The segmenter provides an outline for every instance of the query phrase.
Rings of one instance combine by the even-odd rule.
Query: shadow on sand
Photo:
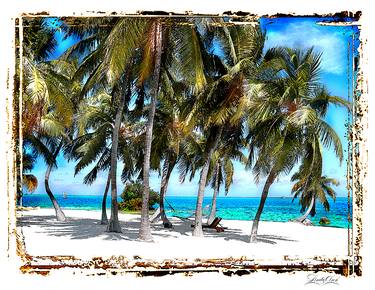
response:
[[[106,240],[126,240],[137,241],[140,224],[140,217],[135,217],[128,221],[120,221],[122,233],[114,233],[106,232],[106,225],[101,225],[99,219],[81,218],[76,218],[68,217],[65,222],[56,221],[55,215],[41,216],[26,215],[17,219],[17,226],[23,227],[36,226],[42,228],[43,232],[49,235],[58,237],[63,236],[73,239],[87,239],[101,236]],[[163,225],[159,222],[151,225],[153,237],[178,238],[171,233],[176,232],[186,236],[190,236],[192,231],[190,220],[183,220],[178,219],[174,220],[172,229],[164,229]],[[212,238],[223,238],[226,240],[235,240],[245,242],[249,242],[249,236],[239,229],[229,228],[222,232],[218,232],[214,229],[204,229],[204,236]],[[287,237],[272,235],[258,235],[257,242],[271,244],[275,244],[279,241],[297,241]]]

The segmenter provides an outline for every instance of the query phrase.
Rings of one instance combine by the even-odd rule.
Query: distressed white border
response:
[[[1,73],[0,122],[2,127],[0,141],[0,181],[1,189],[0,194],[0,268],[2,277],[7,277],[9,283],[1,283],[12,289],[19,289],[27,287],[38,289],[49,284],[55,289],[65,289],[82,287],[94,289],[114,287],[124,287],[132,285],[138,287],[146,286],[155,288],[166,288],[173,283],[176,287],[185,289],[195,287],[199,289],[208,287],[201,282],[205,281],[210,282],[210,286],[219,289],[227,288],[247,289],[259,286],[266,289],[277,284],[277,288],[300,289],[306,281],[306,275],[302,272],[293,274],[257,273],[240,277],[226,277],[221,274],[196,274],[192,277],[186,278],[181,275],[166,276],[157,278],[151,277],[139,279],[131,275],[101,279],[101,277],[70,277],[70,273],[57,273],[47,278],[38,276],[21,275],[14,272],[16,265],[6,264],[7,236],[8,219],[7,215],[8,203],[6,199],[6,174],[7,170],[5,160],[12,154],[8,152],[10,139],[6,135],[7,124],[5,108],[9,91],[4,90],[7,74],[5,69],[14,56],[11,49],[11,43],[13,28],[10,18],[18,15],[23,12],[37,12],[46,11],[54,15],[79,15],[88,11],[111,11],[132,13],[140,10],[153,11],[163,11],[203,13],[213,14],[228,11],[244,11],[259,15],[280,13],[302,15],[315,13],[319,14],[359,10],[363,11],[362,23],[369,24],[363,26],[361,33],[368,42],[364,47],[365,56],[375,51],[372,46],[372,41],[369,37],[370,21],[375,16],[370,14],[373,9],[366,1],[325,1],[319,0],[306,2],[286,0],[282,1],[241,1],[229,0],[225,1],[213,0],[186,1],[181,3],[176,1],[165,0],[160,3],[153,1],[109,1],[81,1],[65,0],[60,2],[43,0],[33,1],[20,0],[12,2],[13,6],[2,15],[0,24],[1,30],[1,45],[7,49],[1,51]],[[364,239],[362,251],[363,255],[363,277],[354,279],[340,278],[339,282],[342,288],[355,288],[370,286],[371,273],[375,273],[372,263],[371,245],[375,245],[373,230],[365,230],[369,227],[373,228],[373,217],[375,196],[371,196],[372,184],[368,185],[368,195],[364,197]],[[375,180],[371,170],[374,164],[371,156],[375,156],[374,130],[372,125],[375,120],[371,113],[375,107],[375,100],[369,96],[369,133],[368,138],[369,160],[369,167],[368,180]],[[370,60],[362,69],[369,82],[370,89],[373,82],[373,65]],[[213,280],[219,284],[214,287]],[[70,280],[65,280],[67,275]]]
[[[328,13],[352,10],[363,10],[367,5],[367,1],[362,0],[352,1],[345,0],[335,1],[326,1],[322,0],[308,1],[301,1],[287,0],[279,1],[275,0],[267,1],[237,0],[227,1],[220,0],[206,1],[200,0],[178,1],[171,0],[155,1],[150,0],[124,1],[109,0],[105,1],[79,1],[67,0],[62,2],[56,1],[39,0],[39,1],[18,0],[12,8],[12,14],[26,11],[31,12],[36,12],[47,11],[51,14],[60,15],[77,15],[88,11],[119,12],[134,13],[140,10],[151,11],[170,11],[184,13],[187,11],[194,13],[222,13],[225,11],[244,11],[259,15],[281,13],[294,13],[300,15],[316,13]]]

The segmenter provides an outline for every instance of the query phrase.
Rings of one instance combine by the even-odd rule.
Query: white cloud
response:
[[[345,67],[347,48],[345,41],[339,31],[332,32],[332,30],[324,27],[321,27],[310,21],[304,21],[302,22],[286,24],[284,29],[273,32],[271,28],[267,33],[267,38],[265,48],[269,48],[275,46],[283,46],[296,47],[309,48],[313,46],[317,52],[322,52],[322,61],[321,66],[322,70],[328,73],[337,74],[345,73]]]
[[[253,178],[251,172],[249,171],[245,171],[243,168],[242,170],[238,170],[234,172],[234,176],[233,177],[234,184],[239,185],[246,183],[253,182]]]

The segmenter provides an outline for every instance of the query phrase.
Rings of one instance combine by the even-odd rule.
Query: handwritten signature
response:
[[[305,284],[305,285],[310,284],[325,285],[330,284],[334,284],[338,285],[338,277],[331,275],[325,275],[309,274],[307,277],[308,281]]]

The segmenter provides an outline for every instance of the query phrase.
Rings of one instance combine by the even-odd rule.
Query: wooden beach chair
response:
[[[202,227],[203,229],[207,228],[211,229],[215,229],[218,232],[223,232],[226,228],[219,225],[220,221],[221,223],[222,218],[218,217],[216,217],[212,222],[211,224],[203,224]],[[195,227],[194,223],[193,225],[192,223],[191,227]]]

